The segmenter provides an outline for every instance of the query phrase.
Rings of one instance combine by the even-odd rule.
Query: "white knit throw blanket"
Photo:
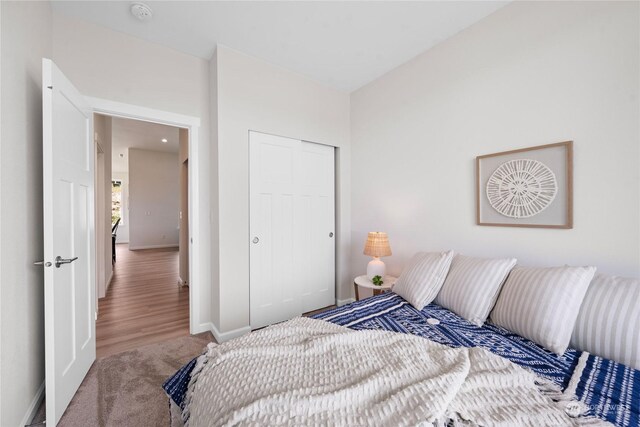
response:
[[[416,336],[376,330],[355,331],[324,321],[306,318],[297,318],[218,345],[210,345],[206,354],[199,358],[188,389],[183,419],[188,427],[235,425],[322,425],[345,426],[382,425],[459,425],[546,426],[576,425],[587,421],[569,417],[563,409],[540,391],[534,374],[481,348],[450,348]]]

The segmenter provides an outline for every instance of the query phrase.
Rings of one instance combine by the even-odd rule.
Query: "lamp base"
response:
[[[384,280],[386,268],[384,262],[379,259],[378,257],[374,257],[367,265],[367,277],[370,281],[376,276],[381,276]]]

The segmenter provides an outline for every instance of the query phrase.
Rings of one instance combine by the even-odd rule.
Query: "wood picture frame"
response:
[[[476,224],[483,226],[518,227],[562,229],[573,229],[573,141],[561,142],[478,156],[476,158]],[[533,210],[539,209],[534,213],[523,217],[517,215],[523,210],[515,210],[511,207],[505,208],[501,211],[501,205],[507,204],[505,196],[505,187],[501,186],[500,191],[496,190],[496,184],[490,185],[490,180],[495,181],[496,174],[501,177],[499,169],[509,168],[509,164],[522,164],[522,162],[533,163],[538,170],[544,169],[552,181],[552,187],[553,195],[547,195],[542,201],[543,207],[536,201]],[[519,185],[512,182],[512,186]],[[509,212],[516,212],[512,216]],[[514,180],[510,175],[508,179]],[[499,183],[504,186],[504,181]]]

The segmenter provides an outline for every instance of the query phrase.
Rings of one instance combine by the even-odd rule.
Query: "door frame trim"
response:
[[[189,137],[189,159],[191,160],[188,174],[189,220],[189,235],[191,246],[189,252],[190,281],[189,286],[189,315],[190,333],[195,334],[209,330],[208,323],[199,324],[200,308],[199,304],[201,291],[203,285],[202,274],[200,270],[203,246],[200,240],[201,220],[200,215],[199,150],[199,129],[201,125],[201,118],[175,113],[93,97],[86,98],[94,113],[98,113],[115,117],[144,121],[188,129]]]

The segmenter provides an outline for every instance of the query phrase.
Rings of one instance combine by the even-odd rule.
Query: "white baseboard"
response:
[[[130,244],[129,250],[136,250],[153,249],[166,248],[179,247],[179,244],[164,244],[160,245],[152,245],[132,246]]]
[[[23,427],[30,424],[35,416],[44,397],[45,387],[45,382],[43,382],[37,391],[28,408],[19,427]]]
[[[251,332],[251,327],[249,326],[232,330],[227,332],[221,332],[217,329],[213,323],[209,323],[210,330],[214,337],[218,343],[222,343],[241,336]]]
[[[114,273],[113,272],[113,268],[108,279],[106,282],[105,289],[105,297],[107,292],[111,284],[113,277]]]
[[[354,298],[347,298],[349,299],[340,300],[336,300],[336,305],[339,307],[356,301],[355,300]]]
[[[196,326],[191,332],[191,334],[197,334],[205,332],[211,332],[212,330],[212,326],[210,322],[205,322],[207,323],[202,323]]]

